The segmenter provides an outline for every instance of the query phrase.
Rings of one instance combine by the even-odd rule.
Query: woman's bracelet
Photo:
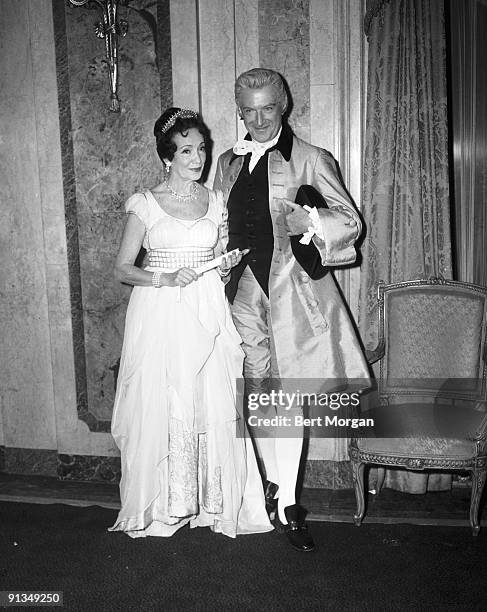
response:
[[[152,274],[152,286],[155,288],[159,288],[162,286],[161,277],[163,273],[163,271],[157,271]]]

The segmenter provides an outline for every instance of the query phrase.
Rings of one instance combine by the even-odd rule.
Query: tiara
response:
[[[197,118],[199,114],[194,111],[187,109],[181,109],[176,111],[161,128],[161,133],[166,133],[169,129],[173,127],[177,119],[180,118],[184,119],[187,118]]]

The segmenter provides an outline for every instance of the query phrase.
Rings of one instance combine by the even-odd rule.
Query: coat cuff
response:
[[[323,239],[313,235],[313,242],[318,249],[324,266],[335,266],[353,264],[356,260],[356,256],[355,243],[360,234],[360,224],[355,217],[339,209],[336,208],[332,209],[320,209],[318,211],[321,223]],[[352,219],[353,225],[349,224]]]

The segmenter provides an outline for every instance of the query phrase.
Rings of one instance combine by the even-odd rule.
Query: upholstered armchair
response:
[[[487,307],[487,288],[465,283],[433,278],[386,285],[382,283],[378,286],[379,340],[377,348],[368,354],[370,363],[377,363],[376,389],[364,398],[363,415],[374,418],[374,435],[363,432],[351,440],[350,450],[357,507],[354,517],[356,525],[360,525],[365,513],[364,479],[366,465],[379,466],[377,488],[380,492],[385,467],[425,470],[469,471],[473,475],[470,508],[470,523],[474,536],[479,532],[479,505],[487,474],[486,329]]]

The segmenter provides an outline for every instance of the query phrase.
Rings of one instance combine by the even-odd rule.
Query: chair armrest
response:
[[[485,414],[485,415],[481,422],[472,436],[472,440],[477,441],[486,441],[487,439],[487,414]]]

